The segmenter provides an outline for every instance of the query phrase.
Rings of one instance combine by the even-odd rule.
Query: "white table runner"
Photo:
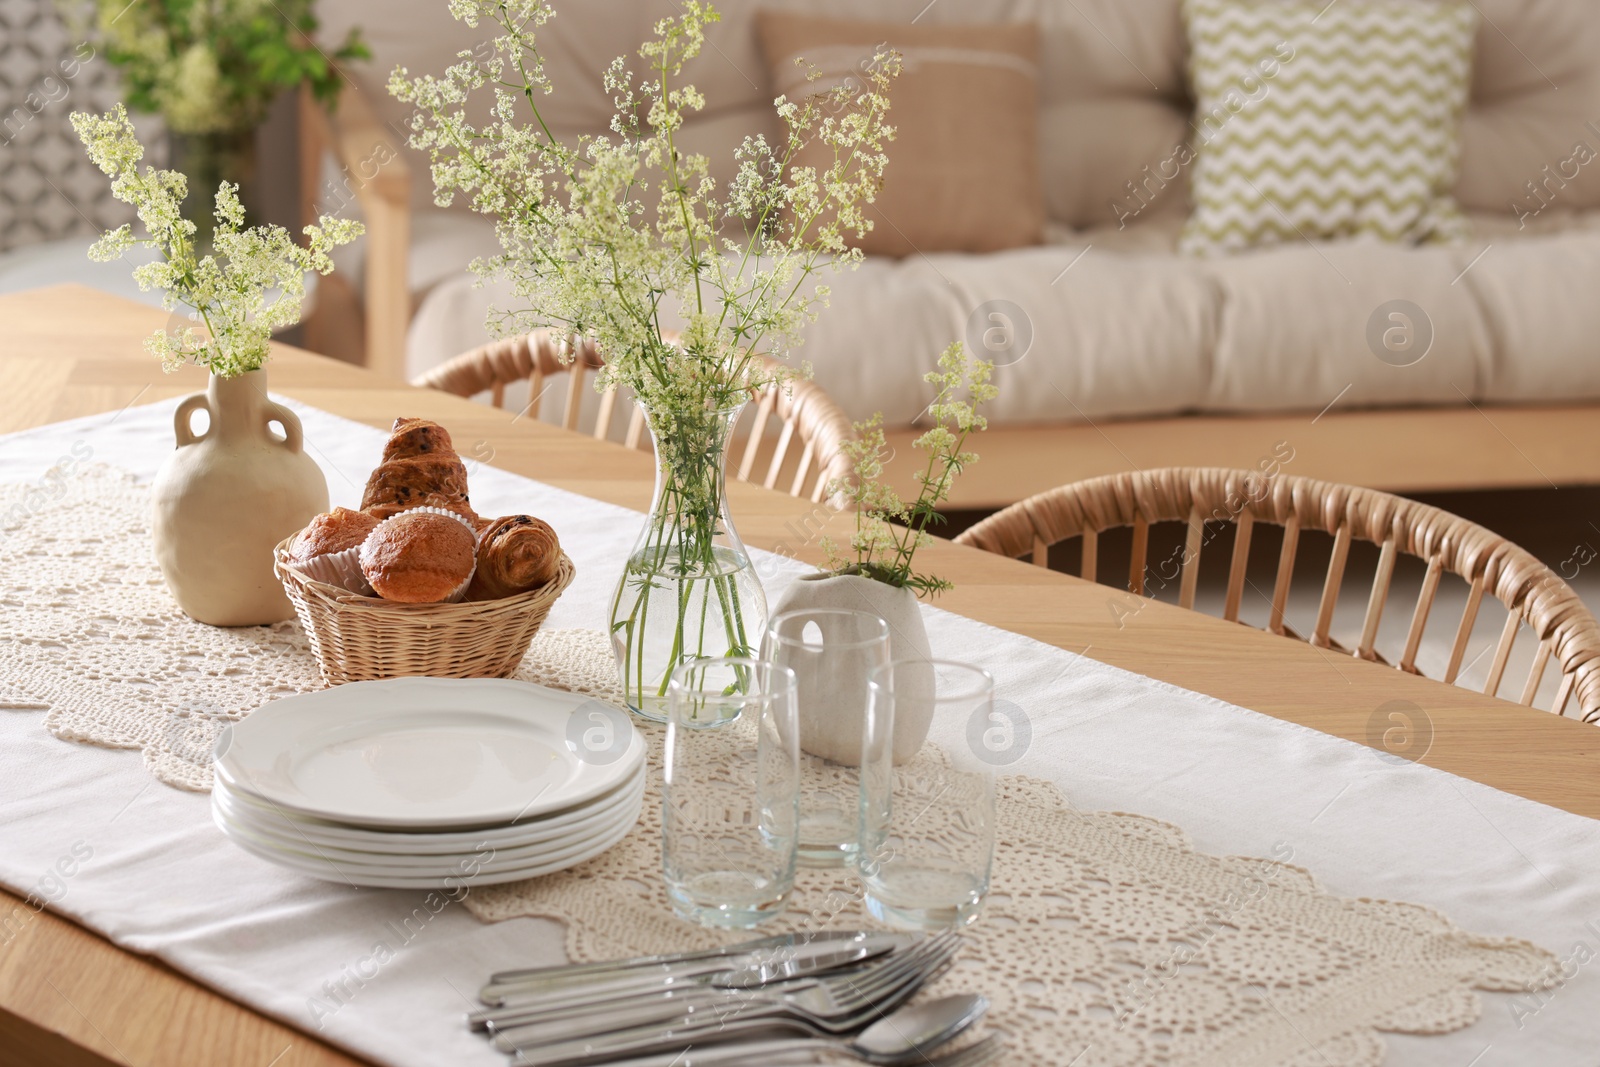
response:
[[[1436,1037],[1388,1035],[1391,1063],[1448,1066],[1541,1063],[1592,1066],[1600,1027],[1592,1008],[1600,999],[1600,824],[1424,767],[1387,761],[1368,749],[1093,662],[932,609],[927,620],[936,653],[982,662],[997,674],[1001,696],[1026,712],[1034,733],[1028,756],[1006,770],[1051,779],[1081,808],[1135,811],[1182,826],[1204,852],[1284,857],[1309,868],[1331,893],[1407,900],[1439,908],[1465,930],[1531,939],[1571,961],[1569,981],[1553,992],[1516,997],[1483,993],[1484,1019],[1468,1030]],[[229,845],[209,823],[208,799],[154,783],[135,754],[65,744],[42,731],[39,711],[0,712],[0,883],[37,897],[134,951],[147,952],[260,1010],[387,1065],[500,1064],[504,1059],[458,1025],[477,987],[490,970],[560,961],[562,934],[553,924],[528,919],[484,926],[453,904],[431,912],[419,892],[363,891],[312,881],[266,864]],[[600,626],[616,568],[637,530],[639,515],[482,466],[471,471],[474,502],[486,514],[528,510],[552,521],[578,565],[579,578],[552,612],[551,627]],[[40,508],[50,506],[48,471],[59,463],[110,462],[147,478],[171,447],[171,402],[0,437],[0,482],[37,482]],[[354,506],[385,435],[313,409],[297,408],[336,503]],[[760,565],[772,597],[800,568],[764,553]],[[32,915],[26,908],[0,916],[0,950]]]

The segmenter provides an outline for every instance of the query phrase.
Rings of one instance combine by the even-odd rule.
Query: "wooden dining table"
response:
[[[1385,701],[1410,700],[1431,721],[1433,741],[1426,764],[1585,817],[1600,819],[1600,729],[1159,602],[1130,615],[1119,590],[941,541],[927,548],[918,562],[956,584],[937,601],[947,610],[1267,715],[1368,745],[1371,716]],[[359,1062],[314,1038],[247,1009],[152,960],[129,953],[70,921],[45,912],[0,949],[0,1064],[296,1067]],[[0,434],[91,415],[113,418],[129,408],[202,390],[205,374],[193,366],[168,375],[142,348],[143,337],[168,323],[168,313],[74,285],[0,296]],[[270,388],[304,403],[373,427],[387,428],[397,415],[424,416],[447,425],[463,455],[589,497],[637,509],[647,508],[655,474],[649,455],[557,428],[524,416],[409,385],[281,344],[270,362]],[[730,502],[747,543],[820,564],[822,536],[847,537],[849,518],[777,492],[735,483]],[[0,915],[25,906],[18,896],[0,892]]]

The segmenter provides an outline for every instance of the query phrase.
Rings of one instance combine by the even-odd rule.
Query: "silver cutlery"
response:
[[[952,1053],[933,1056],[914,1050],[893,1062],[862,1055],[860,1049],[837,1040],[773,1041],[749,1041],[727,1045],[708,1045],[697,1048],[606,1062],[606,1067],[727,1067],[731,1064],[755,1064],[792,1053],[825,1053],[831,1056],[844,1056],[864,1064],[897,1065],[904,1067],[982,1067],[996,1061],[1005,1053],[1005,1040],[996,1032],[987,1037]],[[532,1062],[519,1059],[513,1064],[522,1065]]]
[[[745,990],[832,972],[888,954],[889,946],[879,943],[832,942],[823,944],[845,946],[822,952],[818,946],[783,951],[785,956],[770,958],[732,970],[709,961],[667,976],[647,975],[589,984],[557,992],[509,997],[501,1007],[479,1009],[467,1014],[469,1030],[497,1029],[496,1023],[510,1018],[529,1023],[545,1018],[568,1018],[578,1014],[609,1012],[638,1001],[686,994],[694,989]]]
[[[908,1001],[922,986],[945,972],[959,947],[959,935],[951,930],[902,953],[853,972],[750,991],[699,989],[668,997],[641,999],[635,1006],[616,1006],[604,1011],[572,1013],[562,1017],[509,1016],[492,1022],[496,1048],[538,1056],[538,1062],[596,1060],[658,1046],[668,1031],[679,1048],[724,1031],[734,1022],[780,1025],[791,1019],[825,1033],[842,1034],[859,1028]]]
[[[486,1005],[498,1006],[507,996],[552,988],[564,989],[583,983],[608,980],[624,973],[641,972],[668,974],[679,965],[726,961],[726,969],[741,969],[753,958],[764,955],[776,955],[795,950],[826,950],[830,944],[835,948],[842,947],[841,942],[890,945],[891,949],[909,946],[913,939],[909,936],[858,931],[824,931],[812,934],[782,934],[718,948],[597,962],[503,971],[494,974],[480,992],[480,998]]]
[[[802,1051],[822,1051],[848,1054],[866,1062],[891,1067],[925,1062],[927,1055],[977,1022],[989,1008],[986,999],[979,995],[965,994],[941,998],[921,1005],[905,1007],[882,1018],[853,1039],[846,1039],[814,1029],[803,1037],[736,1042],[740,1035],[763,1025],[761,1020],[743,1020],[708,1036],[703,1044],[671,1035],[664,1035],[652,1055],[674,1051],[697,1062],[746,1062],[748,1058]],[[515,1062],[546,1067],[562,1067],[571,1062],[554,1059],[543,1052],[523,1053]],[[729,1058],[711,1060],[720,1054]]]

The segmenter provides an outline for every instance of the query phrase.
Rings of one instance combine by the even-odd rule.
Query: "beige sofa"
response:
[[[920,378],[950,339],[981,340],[995,301],[1032,344],[1004,353],[991,449],[1036,459],[1038,489],[1086,472],[1074,458],[1087,450],[1119,467],[1163,458],[1120,446],[1105,420],[1140,420],[1140,443],[1165,432],[1172,461],[1248,466],[1272,445],[1273,426],[1317,426],[1309,463],[1295,471],[1413,490],[1448,485],[1600,481],[1600,446],[1591,443],[1600,396],[1600,163],[1576,164],[1575,146],[1600,147],[1600,7],[1591,0],[1477,0],[1483,17],[1456,195],[1475,225],[1464,246],[1412,248],[1365,242],[1299,243],[1206,262],[1177,256],[1174,242],[1187,210],[1187,172],[1173,157],[1191,129],[1177,0],[722,0],[723,17],[692,73],[709,104],[682,139],[725,167],[740,136],[772,128],[771,93],[753,29],[758,6],[935,24],[1030,19],[1041,27],[1040,141],[1048,230],[1046,244],[987,255],[935,254],[869,262],[835,283],[833,305],[809,331],[804,351],[820,383],[855,417],[882,409],[891,425],[909,426],[926,401]],[[499,294],[475,286],[462,267],[495,246],[486,220],[432,207],[425,164],[413,159],[403,212],[401,158],[385,167],[384,201],[371,182],[356,190],[377,211],[376,244],[394,250],[393,226],[409,226],[410,256],[403,272],[394,252],[356,268],[366,294],[370,361],[411,376],[485,339],[484,310]],[[451,21],[442,0],[408,0],[387,6],[380,25],[357,0],[324,0],[321,8],[330,40],[360,21],[377,57],[355,77],[375,116],[364,124],[354,99],[340,113],[367,133],[344,139],[371,159],[382,130],[397,138],[406,113],[381,88],[393,65],[434,72],[488,36]],[[609,112],[597,73],[612,56],[634,49],[655,19],[676,10],[671,0],[557,0],[558,16],[546,29],[548,71],[556,87],[547,111],[559,132],[603,131]],[[1399,299],[1421,308],[1433,340],[1425,358],[1405,367],[1375,356],[1367,335],[1377,309]],[[1192,428],[1272,416],[1219,455],[1195,451]],[[1450,437],[1443,457],[1402,443],[1439,405],[1454,410],[1435,424]],[[1505,405],[1525,462],[1510,458],[1495,419],[1461,421],[1466,406]],[[1002,502],[1034,483],[1011,478],[1004,489],[966,503]],[[1418,409],[1402,423],[1361,409]],[[1338,457],[1355,450],[1366,458],[1341,470]],[[985,151],[983,129],[972,130],[972,151]],[[375,306],[389,317],[372,329]]]

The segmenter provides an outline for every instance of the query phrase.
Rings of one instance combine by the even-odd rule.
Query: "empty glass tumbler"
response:
[[[874,670],[869,684],[870,704],[865,733],[860,800],[860,852],[856,863],[871,914],[895,925],[927,929],[965,925],[974,920],[988,891],[995,841],[995,786],[992,762],[970,748],[973,723],[989,724],[994,702],[994,679],[981,668],[953,662],[898,660]],[[897,766],[894,760],[896,734],[924,730],[931,739]]]
[[[692,660],[673,670],[668,691],[668,720],[663,759],[663,871],[673,908],[681,917],[710,926],[751,927],[784,911],[794,884],[798,811],[798,737],[795,677],[789,669],[744,658]]]
[[[799,863],[808,867],[837,867],[846,865],[857,851],[862,741],[868,709],[868,680],[872,671],[890,662],[888,625],[882,618],[867,612],[837,609],[806,609],[782,613],[769,621],[762,659],[793,669],[797,681],[800,754]]]

